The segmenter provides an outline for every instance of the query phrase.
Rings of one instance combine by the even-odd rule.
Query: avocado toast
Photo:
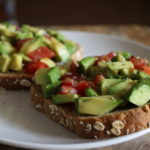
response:
[[[34,75],[35,71],[41,68],[50,68],[55,66],[59,64],[64,64],[71,60],[76,61],[80,59],[82,54],[82,49],[79,45],[74,42],[70,40],[66,39],[66,37],[60,33],[56,31],[51,29],[47,29],[39,28],[27,25],[18,26],[5,22],[0,24],[0,87],[7,89],[14,90],[25,89],[29,89],[33,80]]]
[[[103,56],[87,57],[78,62],[78,66],[71,62],[70,68],[66,74],[62,74],[61,71],[57,66],[50,69],[44,69],[38,70],[35,74],[35,84],[31,88],[31,98],[33,106],[38,110],[48,115],[53,120],[67,129],[84,138],[89,138],[93,139],[106,138],[125,135],[150,127],[150,107],[149,103],[150,97],[150,71],[149,60],[142,58],[133,56],[127,52],[112,52]]]

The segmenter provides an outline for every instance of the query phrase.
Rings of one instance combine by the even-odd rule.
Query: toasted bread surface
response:
[[[56,105],[49,99],[45,99],[42,94],[40,87],[34,84],[31,88],[31,98],[33,106],[39,111],[40,111],[46,114],[54,121],[58,123],[67,129],[74,132],[81,137],[93,139],[106,138],[120,136],[125,135],[136,132],[143,129],[148,128],[150,127],[150,105],[148,104],[142,107],[138,107],[122,111],[107,114],[100,116],[84,116],[78,115],[75,111],[74,107],[71,105]]]

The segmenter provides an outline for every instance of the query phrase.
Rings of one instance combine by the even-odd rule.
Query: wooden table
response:
[[[56,29],[71,30],[89,31],[92,32],[101,33],[113,35],[116,35],[128,38],[129,39],[135,40],[143,43],[150,46],[150,27],[146,26],[131,25],[125,26],[124,25],[118,26],[96,25],[94,26],[54,26],[52,27]],[[103,148],[95,149],[98,150],[150,150],[150,134],[148,134],[144,136],[134,140],[131,140],[131,141],[116,145]],[[0,148],[0,150],[22,150],[24,149],[3,145],[1,143]]]

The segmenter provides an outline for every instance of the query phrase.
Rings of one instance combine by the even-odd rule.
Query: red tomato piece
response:
[[[39,59],[46,58],[51,58],[55,57],[55,53],[51,50],[48,48],[44,46],[42,46],[33,51],[28,54],[27,56],[33,60],[34,61],[41,60]]]
[[[73,87],[76,86],[77,83],[78,82],[71,78],[64,78],[66,79],[62,80],[62,85],[71,86]]]
[[[60,94],[76,94],[77,92],[78,91],[74,88],[70,86],[62,85],[60,89],[59,95]]]
[[[105,78],[103,75],[99,74],[100,75],[96,75],[95,78],[95,83],[98,84]]]
[[[26,42],[32,39],[30,38],[26,38],[28,39],[23,39],[16,42],[14,46],[15,46],[16,49],[20,50],[21,48],[24,44]]]
[[[39,61],[35,62],[27,63],[25,67],[25,72],[32,74],[33,74],[39,69],[43,68],[47,68],[48,66],[46,64]]]
[[[141,58],[131,57],[130,60],[133,64],[135,69],[142,70],[143,66],[147,65],[148,61],[147,59]]]
[[[87,82],[89,81],[86,81],[82,80],[81,82],[80,80],[76,87],[77,90],[80,95],[84,95],[84,93],[85,89],[90,87],[89,83]]]
[[[148,66],[143,66],[142,69],[142,71],[150,75],[150,67]]]

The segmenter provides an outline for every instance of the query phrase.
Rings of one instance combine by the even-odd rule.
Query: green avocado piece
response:
[[[52,94],[56,93],[61,83],[62,82],[58,81],[57,82],[49,84],[43,84],[42,86],[42,90],[44,94],[44,97],[49,98],[50,98]]]
[[[98,93],[92,88],[87,88],[85,91],[85,95],[90,97],[93,96],[98,96]]]
[[[103,79],[101,82],[101,94],[103,95],[107,95],[108,93],[108,89],[113,86],[122,81],[121,79]]]
[[[9,54],[15,51],[15,48],[7,41],[0,41],[0,54]]]
[[[43,64],[44,63],[50,68],[57,66],[56,65],[54,61],[48,58],[43,58],[40,60]]]
[[[127,52],[122,52],[122,55],[127,59],[128,59],[132,56],[131,53]]]
[[[137,81],[135,80],[127,79],[123,81],[118,83],[113,86],[112,86],[108,89],[108,93],[111,95],[117,95],[121,96],[126,94],[131,88],[137,84]]]
[[[107,113],[111,111],[121,104],[123,101],[123,100],[113,97],[115,96],[109,95],[105,95],[105,96],[89,97],[81,97],[76,100],[76,104],[77,110],[79,114],[94,115],[101,115]]]
[[[27,54],[35,50],[41,46],[45,46],[42,40],[40,39],[35,38],[35,39],[30,40],[26,42],[25,43],[22,47],[20,51],[22,53],[26,55]]]
[[[52,41],[49,43],[49,47],[55,52],[57,60],[59,61],[66,62],[68,59],[69,61],[70,54],[64,44],[61,43],[61,42],[54,38],[49,39]]]
[[[0,58],[0,72],[7,72],[9,69],[10,64],[11,60],[11,57],[9,55],[3,54],[5,55],[1,55]]]
[[[83,58],[79,63],[79,67],[81,71],[82,72],[86,73],[91,66],[93,65],[97,58],[93,57],[85,57],[87,58]]]
[[[142,79],[146,79],[150,78],[150,75],[145,73],[146,72],[140,71],[139,70],[137,74],[138,78]]]
[[[18,53],[21,57],[22,55],[23,61],[27,62],[31,62],[32,60],[26,55],[22,53]]]
[[[128,99],[128,101],[138,106],[142,106],[147,103],[150,99],[150,93],[149,95],[150,91],[150,83],[147,79],[147,82],[146,80],[144,81],[140,81],[136,86],[131,89],[129,93],[130,93]]]
[[[58,81],[60,79],[61,75],[61,71],[60,71],[59,67],[53,67],[53,69],[52,67],[48,73],[48,76],[50,83],[54,83]]]
[[[73,41],[69,40],[65,40],[64,43],[66,47],[70,54],[72,54],[76,49],[76,45]]]
[[[53,95],[52,98],[53,102],[56,104],[62,104],[67,103],[74,102],[75,99],[79,97],[77,94],[65,94],[67,95],[61,94],[55,94],[57,95]]]
[[[23,57],[21,55],[17,54],[13,54],[12,57],[10,68],[11,70],[16,71],[22,71],[23,69]]]
[[[28,32],[18,31],[16,37],[16,39],[20,39],[33,38],[34,36],[32,32]]]
[[[108,62],[107,65],[108,63],[108,68],[113,71],[127,69],[134,69],[134,65],[131,63],[133,62],[127,61],[123,62]]]
[[[47,75],[50,70],[50,68],[42,68],[44,69],[40,69],[35,72],[35,83],[39,85],[44,85],[45,86],[49,84],[50,84],[50,82],[48,76],[49,75]]]

